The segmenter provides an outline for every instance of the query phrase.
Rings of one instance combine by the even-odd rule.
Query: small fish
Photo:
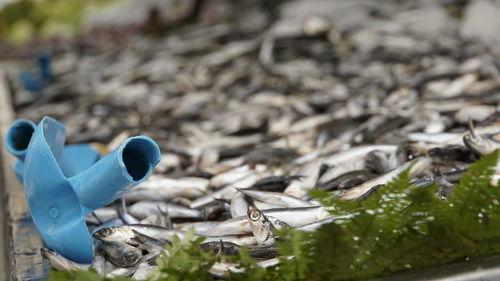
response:
[[[316,159],[300,167],[295,173],[300,174],[305,176],[299,181],[294,181],[284,190],[284,194],[298,198],[302,198],[303,196],[307,194],[307,190],[313,187],[318,180],[317,176],[317,172],[324,162],[320,159]]]
[[[248,200],[246,200],[250,197],[246,195],[242,192],[238,192],[233,196],[230,207],[231,217],[234,218],[244,216],[246,216],[248,204]],[[254,206],[260,210],[274,209],[283,207],[282,203],[279,205],[260,201],[253,198],[253,202]]]
[[[135,272],[132,276],[131,279],[134,280],[147,280],[154,272],[160,266],[154,265],[150,265],[146,263],[140,263]]]
[[[253,233],[259,245],[273,245],[276,239],[275,232],[278,229],[288,225],[282,222],[278,223],[274,223],[262,212],[256,208],[252,206],[248,206],[247,215],[248,220]]]
[[[420,157],[413,160],[407,162],[398,168],[394,169],[387,173],[378,177],[372,179],[362,184],[352,188],[346,191],[341,195],[340,199],[346,200],[361,199],[372,191],[376,188],[387,183],[406,169],[411,167],[410,172],[410,177],[416,176],[429,169],[431,165],[431,160],[425,157]]]
[[[413,142],[419,142],[430,143],[439,145],[450,144],[458,144],[463,136],[459,133],[450,133],[446,132],[440,133],[427,133],[413,132],[415,133],[410,133],[407,135],[408,141]]]
[[[400,116],[395,116],[375,115],[362,125],[366,125],[362,133],[362,143],[371,143],[382,137],[387,133],[398,128],[399,128],[408,123],[408,119]]]
[[[436,194],[440,199],[444,199],[449,196],[448,195],[452,193],[453,184],[448,181],[444,176],[438,175],[437,174],[434,181],[438,186],[436,190]]]
[[[387,172],[394,168],[395,168],[389,160],[388,156],[384,153],[380,151],[376,150],[374,150],[367,154],[366,159],[366,166],[375,172],[379,174],[382,174]]]
[[[361,146],[355,147],[335,154],[330,157],[326,158],[324,162],[325,164],[338,166],[338,165],[349,162],[354,162],[365,157],[369,153],[373,151],[380,151],[386,153],[395,153],[398,147],[395,145],[363,145]]]
[[[242,217],[238,217],[230,219],[220,222],[218,222],[216,226],[206,231],[205,235],[211,236],[215,236],[238,235],[243,235],[251,233],[251,229],[247,219],[243,215]]]
[[[241,192],[237,192],[233,197],[231,201],[230,208],[231,217],[233,217],[233,218],[242,216],[246,214],[247,206],[248,206],[247,202],[244,197],[245,195]]]
[[[103,222],[118,218],[117,214],[116,209],[112,207],[104,207],[98,209],[94,211],[90,214],[86,216],[86,221],[90,223],[97,224],[102,224]]]
[[[263,191],[253,190],[238,190],[244,195],[260,201],[266,203],[279,206],[291,208],[298,207],[303,207],[314,206],[314,204],[308,201],[296,198],[282,193],[274,192]]]
[[[100,254],[95,253],[91,265],[91,267],[95,269],[99,274],[104,275],[105,275],[115,267],[112,263],[106,260],[105,257]]]
[[[255,172],[250,169],[249,165],[243,165],[245,166],[238,167],[222,173],[220,173],[216,175],[210,179],[210,185],[213,186],[224,186],[233,183],[254,173]]]
[[[264,210],[262,211],[266,216],[274,218],[277,220],[285,223],[291,227],[298,227],[324,219],[332,216],[327,209],[321,206],[313,206],[311,207],[285,208],[280,208]],[[213,236],[236,235],[244,235],[252,232],[247,216],[243,216],[230,219],[220,222],[214,227],[206,231],[206,235]]]
[[[236,264],[228,263],[217,262],[210,268],[208,272],[215,278],[218,279],[223,279],[228,277],[231,271],[232,272],[241,272],[243,271],[236,269]]]
[[[211,251],[216,254],[233,255],[239,255],[240,245],[233,243],[225,241],[220,240],[219,242],[215,241],[202,243],[200,246],[204,251]],[[275,246],[249,245],[251,246],[247,246],[247,250],[250,257],[254,259],[268,259],[273,258],[277,256],[277,247]]]
[[[350,218],[353,216],[351,215],[344,215],[346,216],[342,216],[332,217],[326,218],[312,223],[301,226],[296,228],[297,230],[306,231],[313,231],[315,230],[322,225],[333,222],[334,221]]]
[[[474,162],[475,158],[465,146],[461,145],[444,145],[446,146],[431,148],[427,153],[430,158],[435,162],[441,163],[445,165],[451,165],[455,166],[461,164],[458,162],[469,163]]]
[[[107,278],[122,277],[128,277],[132,276],[135,272],[137,268],[135,267],[131,267],[129,268],[116,268],[107,274],[106,275]]]
[[[296,133],[315,128],[330,121],[335,118],[330,114],[324,114],[322,115],[316,115],[308,117],[306,117],[295,122],[289,127],[287,133]]]
[[[142,251],[139,249],[122,242],[116,241],[102,241],[97,248],[102,254],[114,264],[119,267],[126,268],[131,267],[137,265],[141,261],[142,255]]]
[[[377,176],[366,169],[356,170],[345,173],[337,177],[326,182],[322,182],[315,187],[320,190],[330,191],[335,190],[342,190],[351,188],[355,186],[363,183]]]
[[[123,220],[119,218],[116,218],[109,221],[104,222],[101,224],[93,228],[92,227],[92,232],[95,232],[103,228],[113,227],[116,226],[120,226],[124,225]]]
[[[236,235],[216,236],[208,236],[200,235],[199,237],[201,236],[205,238],[204,242],[214,242],[222,240],[222,241],[236,244],[242,246],[247,246],[256,245],[257,241],[253,235]]]
[[[191,209],[195,209],[210,205],[211,204],[220,199],[231,199],[237,191],[234,187],[230,186],[228,186],[221,189],[207,195],[198,198],[191,203],[190,206]]]
[[[318,180],[329,170],[335,167],[332,165],[325,164],[321,164],[320,168],[319,169],[317,178]]]
[[[185,238],[185,231],[179,230],[170,230],[160,227],[152,225],[124,225],[118,227],[104,228],[94,233],[93,236],[102,241],[115,241],[125,243],[132,245],[137,245],[137,233],[140,233],[155,239],[163,243],[169,243],[175,235],[180,239]],[[220,239],[238,244],[239,245],[254,245],[256,242],[253,236],[244,236],[252,232],[248,225],[248,221],[244,221],[248,229],[247,231],[238,231],[237,235],[221,233],[223,235],[217,235],[217,232],[213,233],[210,230],[196,235],[195,237],[205,236],[205,241],[219,241]],[[244,217],[241,218],[246,220]]]
[[[222,222],[218,221],[203,221],[203,222],[183,223],[178,224],[174,224],[174,228],[181,231],[187,231],[192,228],[193,228],[196,234],[200,234],[201,235],[214,228],[220,224]]]
[[[463,138],[466,134],[470,134],[470,132],[460,133],[439,133],[435,134],[414,132],[407,134],[408,141],[415,142],[420,142],[431,143],[440,145],[453,144],[463,144]],[[500,129],[498,122],[494,124],[489,126],[477,128],[474,129],[475,135],[492,134],[497,134]]]
[[[162,227],[166,229],[173,229],[173,224],[170,217],[168,213],[168,209],[163,209],[158,206],[158,213],[147,217],[139,222],[141,224],[147,224],[154,225]]]
[[[245,163],[254,164],[252,165],[259,164],[263,164],[266,166],[276,166],[284,164],[294,160],[298,156],[293,150],[280,148],[270,147],[261,147],[263,148],[258,148],[245,155]]]
[[[418,188],[428,187],[432,185],[433,184],[435,180],[435,176],[431,174],[432,175],[423,175],[415,177],[410,180],[411,185],[412,185]]]
[[[228,218],[228,210],[230,213],[230,205],[226,200],[220,199],[222,200],[217,200],[215,201],[211,204],[205,207],[202,211],[204,218],[204,220],[219,220],[224,218]]]
[[[237,191],[236,186],[239,189],[248,189],[259,180],[266,177],[270,175],[270,173],[266,171],[262,172],[254,172],[238,180],[231,184],[231,186],[227,186],[219,190],[205,196],[198,198],[191,203],[189,207],[193,209],[202,207],[213,203],[214,201],[223,199],[224,200],[231,200],[231,199]]]
[[[135,231],[139,232],[143,234],[164,242],[171,240],[173,236],[177,236],[180,238],[184,238],[184,232],[177,230],[171,230],[161,227],[153,225],[146,225],[136,224],[134,225],[127,225],[105,228],[99,230],[93,233],[94,237],[102,241],[116,241],[126,243],[130,243],[132,239],[136,237]]]
[[[139,201],[143,200],[162,201],[170,200],[177,197],[193,198],[197,198],[205,194],[206,194],[209,184],[209,180],[202,178],[196,178],[192,177],[188,178],[171,179],[156,175],[152,175],[145,181],[140,184],[129,192],[124,195],[128,201]]]
[[[210,268],[209,273],[216,278],[221,278],[219,279],[227,278],[231,272],[234,273],[243,273],[244,269],[241,268],[236,266],[236,264],[227,263],[221,262],[217,262],[219,263],[216,263]],[[279,258],[270,258],[272,259],[263,260],[256,263],[259,266],[265,268],[275,266],[279,264],[280,260]],[[285,257],[288,258],[290,257]]]
[[[264,268],[275,266],[279,264],[279,258],[273,258],[265,260],[258,262],[257,261],[257,266],[258,265]],[[289,259],[291,258],[289,257],[284,257]]]
[[[134,217],[127,212],[126,203],[126,201],[124,197],[122,197],[121,200],[121,205],[120,209],[118,213],[119,217],[123,222],[125,224],[135,224],[140,222]]]
[[[217,255],[223,254],[224,255],[238,255],[240,246],[234,243],[229,242],[225,242],[221,240],[218,241],[216,241],[204,242],[199,245],[200,248],[205,251],[210,251]]]
[[[469,120],[469,132],[463,136],[463,141],[466,146],[474,153],[479,156],[483,156],[492,152],[496,149],[500,147],[500,145],[497,145],[492,141],[475,133],[475,130],[473,126],[472,120]]]
[[[56,252],[48,249],[46,248],[41,248],[40,250],[43,258],[46,263],[53,268],[53,269],[62,271],[77,270],[86,270],[90,267],[87,265],[76,263],[65,258]]]
[[[127,244],[135,244],[135,248],[136,247],[144,252],[147,252],[147,256],[144,256],[143,258],[144,262],[159,256],[161,252],[166,252],[164,248],[165,243],[156,239],[143,234],[137,231],[133,230],[135,237],[131,239],[131,242]]]
[[[194,209],[189,208],[174,204],[168,204],[163,202],[147,201],[140,201],[130,206],[129,209],[130,214],[140,219],[143,219],[149,216],[153,215],[158,214],[158,210],[164,210],[168,213],[170,218],[176,218],[199,219],[203,218],[201,211]]]
[[[366,170],[365,160],[361,159],[353,162],[344,163],[336,166],[325,173],[322,177],[318,179],[318,183],[315,184],[316,188],[325,185],[324,188],[328,189],[327,187],[332,185],[337,186],[339,180],[345,180],[348,176],[341,177],[346,174],[348,175],[352,172],[357,175],[358,171]]]
[[[284,191],[289,184],[293,181],[298,180],[299,180],[304,177],[303,176],[297,175],[293,176],[272,176],[264,178],[258,181],[249,188],[264,191],[269,191],[280,192]]]

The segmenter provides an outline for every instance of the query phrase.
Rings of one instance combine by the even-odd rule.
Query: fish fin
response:
[[[477,135],[475,133],[475,129],[474,127],[472,118],[469,117],[468,122],[468,128],[473,137],[477,138]]]

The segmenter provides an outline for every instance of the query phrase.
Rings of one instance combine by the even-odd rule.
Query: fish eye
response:
[[[250,218],[255,221],[259,219],[260,217],[260,213],[255,211],[256,212],[253,212],[250,214]]]
[[[278,220],[274,223],[277,225],[281,227],[288,227],[288,225],[284,222],[280,220]]]
[[[100,235],[104,237],[108,236],[112,233],[111,229],[107,228],[103,228],[105,229],[101,229],[99,232]]]

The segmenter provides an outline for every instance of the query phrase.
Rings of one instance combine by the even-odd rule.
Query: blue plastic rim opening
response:
[[[32,136],[35,130],[34,124],[30,122],[22,120],[18,120],[9,130],[7,134],[7,146],[14,152],[21,152],[25,150],[28,146]]]
[[[122,155],[123,162],[129,175],[131,176],[134,181],[139,181],[147,177],[152,168],[158,163],[159,159],[159,150],[157,146],[151,139],[147,138],[131,138],[126,144],[123,150]]]

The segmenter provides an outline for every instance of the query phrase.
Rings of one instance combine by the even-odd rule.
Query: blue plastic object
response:
[[[42,52],[37,55],[36,59],[36,63],[40,76],[43,80],[48,82],[53,80],[54,78],[51,66],[51,61],[52,59],[50,54],[45,52]]]
[[[51,82],[54,78],[54,76],[51,67],[51,54],[44,52],[40,52],[37,56],[35,60],[36,68],[31,70],[26,70],[21,72],[18,77],[19,81],[23,88],[31,92],[37,93],[41,91],[45,85]]]
[[[64,151],[65,129],[60,123],[49,117],[44,117],[34,131],[25,152],[21,142],[18,147],[20,157],[24,157],[23,185],[30,213],[47,247],[56,251],[71,260],[81,263],[90,263],[93,256],[93,243],[84,219],[85,215],[94,210],[110,203],[148,177],[153,167],[157,165],[160,159],[160,152],[156,143],[150,138],[143,136],[128,138],[114,151],[107,155],[85,170],[72,176],[68,176],[63,170],[67,170],[70,175],[73,171],[68,168],[62,169],[66,165],[70,165],[76,161],[68,161]]]
[[[21,183],[23,182],[24,166],[24,160],[27,147],[36,128],[36,124],[30,120],[20,119],[15,121],[7,132],[5,139],[5,143],[6,149],[19,159],[13,164],[13,169],[18,179]],[[68,178],[83,171],[100,159],[99,153],[93,149],[87,144],[72,144],[64,147],[63,151],[62,162],[65,163],[62,167],[63,172]]]
[[[18,78],[21,85],[24,89],[31,92],[36,93],[40,92],[43,89],[44,83],[42,79],[34,74],[28,71],[23,71],[19,74]]]

